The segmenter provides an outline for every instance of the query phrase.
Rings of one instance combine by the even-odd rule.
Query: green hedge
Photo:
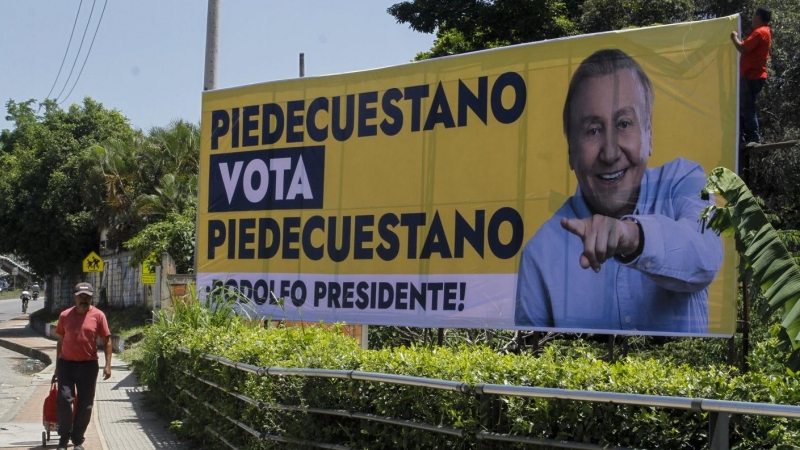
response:
[[[194,304],[148,328],[134,365],[152,392],[180,419],[178,429],[211,448],[222,448],[208,430],[215,430],[240,448],[285,448],[285,444],[257,441],[203,404],[203,402],[257,430],[294,439],[340,444],[355,448],[478,448],[474,433],[483,430],[604,445],[644,448],[693,449],[707,447],[708,415],[688,411],[565,401],[503,397],[496,402],[493,416],[475,395],[371,382],[292,376],[254,376],[199,357],[203,352],[262,367],[343,369],[397,374],[466,382],[472,385],[487,383],[700,398],[738,400],[796,405],[800,399],[800,384],[794,374],[754,370],[744,376],[720,367],[694,368],[662,360],[629,358],[613,363],[598,360],[590,349],[576,345],[567,349],[550,346],[538,356],[499,354],[484,347],[437,348],[411,348],[363,350],[340,330],[314,326],[261,328],[259,323],[249,323],[227,314],[223,307],[211,313]],[[735,416],[731,420],[731,448],[786,448],[800,444],[800,424],[796,420]],[[265,403],[359,412],[467,430],[471,435],[464,439],[370,421],[252,406],[185,375],[185,371]],[[483,442],[481,448],[517,448],[509,444]],[[195,393],[199,401],[177,390],[176,385]],[[769,358],[765,351],[756,349],[754,357]],[[168,395],[190,414],[166,400]],[[179,346],[191,349],[191,355],[178,351]]]

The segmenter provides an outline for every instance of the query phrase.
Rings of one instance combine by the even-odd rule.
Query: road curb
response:
[[[93,424],[98,436],[101,446],[103,450],[111,450],[107,446],[104,434],[103,433],[101,425],[100,425],[98,417],[99,415],[98,411],[93,411],[92,418]],[[97,403],[95,400],[95,405]]]
[[[6,339],[0,338],[0,346],[13,351],[41,361],[48,366],[52,365],[53,361],[47,353],[37,349],[26,347],[15,342],[12,342]]]

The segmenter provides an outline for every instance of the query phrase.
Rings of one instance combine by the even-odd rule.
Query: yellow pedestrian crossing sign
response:
[[[88,256],[84,259],[82,264],[83,272],[104,272],[104,262],[102,258],[94,252],[90,252]]]
[[[141,269],[141,280],[142,284],[148,285],[155,284],[156,276],[155,271],[150,269],[151,265],[155,265],[155,258],[148,258],[142,262]]]

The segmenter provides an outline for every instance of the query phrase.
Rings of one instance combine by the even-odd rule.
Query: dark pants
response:
[[[749,80],[749,79],[742,77],[740,83],[740,114],[742,130],[742,139],[745,143],[752,142],[761,142],[761,138],[759,132],[759,125],[756,112],[756,99],[766,83],[766,79]]]
[[[82,361],[78,362],[59,359],[57,363],[58,391],[58,414],[60,443],[65,444],[69,442],[70,438],[75,445],[82,444],[85,439],[84,435],[90,421],[94,401],[96,385],[99,369],[99,361]],[[76,388],[78,396],[73,420],[72,406],[75,399]]]

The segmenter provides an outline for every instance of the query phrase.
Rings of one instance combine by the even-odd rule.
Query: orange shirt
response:
[[[742,46],[749,51],[741,55],[740,62],[740,71],[741,75],[750,80],[767,79],[767,58],[768,60],[771,44],[771,32],[769,27],[765,25],[757,28],[743,41]]]
[[[106,318],[102,311],[93,306],[84,315],[78,314],[75,307],[71,307],[60,314],[56,332],[63,337],[62,341],[60,358],[70,361],[91,361],[100,359],[97,352],[97,336],[104,337],[110,336],[110,332]]]

